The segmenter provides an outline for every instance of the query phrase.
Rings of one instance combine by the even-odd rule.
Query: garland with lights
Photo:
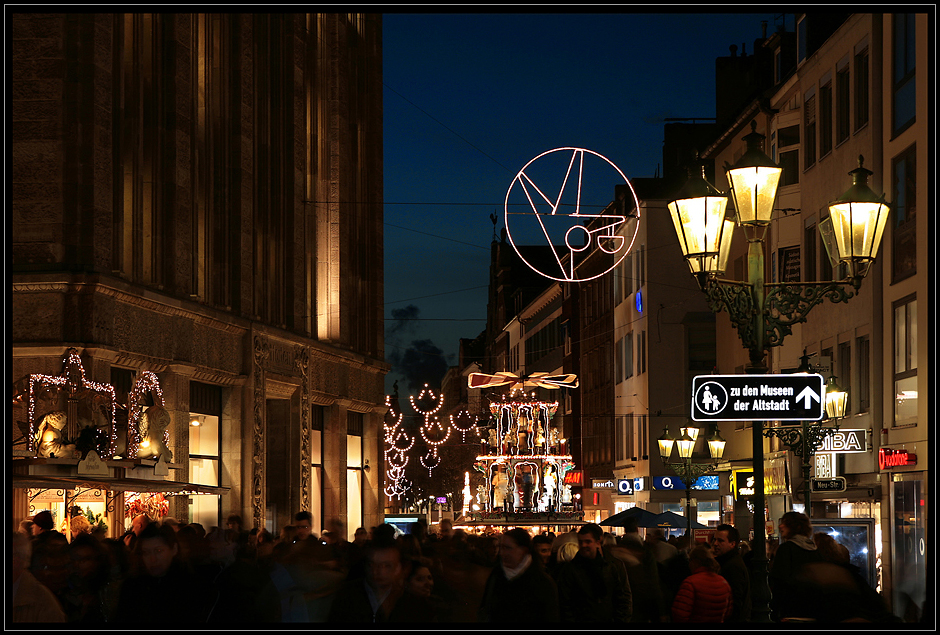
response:
[[[143,371],[135,382],[128,398],[128,458],[137,458],[141,443],[145,441],[140,435],[139,423],[143,410],[143,400],[145,393],[149,392],[154,399],[154,404],[164,408],[163,393],[157,376],[149,371]],[[169,445],[169,429],[163,431],[163,445]]]
[[[58,376],[35,374],[29,375],[28,402],[28,424],[29,428],[28,443],[28,451],[38,454],[40,450],[41,437],[45,431],[39,428],[40,421],[54,412],[47,413],[38,421],[36,415],[36,404],[40,393],[66,388],[69,399],[75,399],[80,390],[85,390],[108,397],[111,416],[109,442],[102,458],[109,458],[114,454],[117,438],[117,433],[115,421],[116,399],[113,385],[88,381],[77,349],[69,347],[63,360],[63,373]],[[63,445],[74,444],[77,439],[78,431],[72,429],[72,425],[66,424],[64,431],[58,431],[63,441]]]

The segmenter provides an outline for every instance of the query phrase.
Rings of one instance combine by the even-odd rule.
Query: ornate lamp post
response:
[[[801,421],[799,426],[792,425],[768,428],[763,434],[769,438],[776,437],[791,451],[801,458],[801,470],[803,481],[803,496],[806,515],[811,518],[811,490],[810,471],[812,458],[822,446],[826,438],[839,430],[839,420],[844,416],[848,393],[838,386],[835,376],[831,376],[827,384],[825,399],[826,420],[822,421]],[[804,351],[799,372],[810,372],[807,356]],[[823,427],[825,421],[834,421],[834,427]]]
[[[707,463],[692,463],[692,455],[700,429],[689,422],[680,429],[681,436],[678,440],[674,439],[667,425],[663,433],[658,440],[662,460],[664,464],[672,469],[682,481],[685,487],[686,503],[686,514],[688,525],[688,535],[691,542],[692,537],[691,490],[696,480],[701,476],[715,469],[722,456],[726,442],[720,435],[716,424],[712,424],[713,429],[707,440],[711,461]],[[680,461],[674,462],[670,461],[674,445],[677,446]]]
[[[713,187],[703,188],[704,178],[695,177],[669,206],[683,252],[713,312],[727,311],[749,355],[748,373],[767,373],[766,352],[772,347],[781,345],[793,325],[805,321],[810,310],[827,298],[834,303],[847,302],[859,287],[877,253],[889,209],[883,197],[878,197],[867,187],[867,179],[872,173],[862,167],[863,158],[859,156],[859,168],[852,171],[853,185],[843,196],[829,206],[836,260],[847,265],[849,274],[844,281],[793,283],[765,283],[764,235],[771,220],[781,169],[762,152],[763,136],[756,132],[756,122],[752,121],[750,133],[744,137],[748,149],[736,164],[725,168],[733,199],[737,223],[744,231],[748,244],[748,279],[744,281],[719,280],[716,276],[724,271],[730,240],[732,226],[717,209],[723,204],[715,199],[728,198]],[[752,431],[755,495],[753,603],[755,621],[769,621],[764,511],[762,422],[753,421]]]

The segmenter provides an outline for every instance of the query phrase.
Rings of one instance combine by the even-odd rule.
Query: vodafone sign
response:
[[[888,448],[880,448],[878,454],[878,463],[881,470],[891,467],[907,466],[916,464],[916,455],[910,453],[905,450],[895,450]]]

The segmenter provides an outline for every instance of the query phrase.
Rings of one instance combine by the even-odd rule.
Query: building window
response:
[[[852,404],[853,398],[851,364],[851,342],[843,342],[838,345],[838,369],[837,382],[844,390],[848,391],[848,398],[846,402],[845,412],[846,416],[852,412]]]
[[[895,403],[894,426],[913,424],[917,422],[918,389],[917,384],[918,351],[917,342],[917,304],[915,296],[911,296],[894,304],[894,397]]]
[[[859,413],[864,413],[869,411],[871,394],[870,387],[870,342],[868,336],[856,338],[856,350],[857,362],[856,367],[858,371],[856,384],[858,397],[857,401]]]
[[[817,280],[816,265],[817,244],[816,242],[817,232],[815,222],[804,228],[804,251],[805,280],[811,282]]]
[[[347,533],[352,532],[362,525],[363,513],[362,508],[363,498],[362,494],[363,484],[363,439],[362,435],[364,414],[355,412],[347,411],[347,441],[346,456],[347,476],[346,491]]]
[[[616,431],[616,450],[615,461],[620,462],[624,460],[625,439],[624,418],[622,417],[616,417],[615,423]]]
[[[893,480],[891,485],[894,519],[892,530],[892,545],[891,558],[894,583],[892,591],[893,604],[896,613],[913,622],[921,619],[921,611],[926,610],[924,602],[930,603],[930,591],[927,587],[927,561],[925,545],[928,536],[925,500],[929,500],[929,490],[921,480],[908,480],[912,475],[895,473],[895,478],[905,480]]]
[[[855,130],[857,131],[867,124],[869,119],[869,53],[867,47],[855,54]]]
[[[807,53],[807,28],[806,15],[800,17],[797,23],[797,50],[798,64],[799,64],[805,61]]]
[[[625,376],[625,379],[630,379],[633,375],[633,356],[634,358],[633,351],[634,348],[633,343],[633,336],[632,332],[624,336],[624,359],[623,364]]]
[[[894,202],[892,232],[892,281],[897,282],[916,273],[916,146],[912,146],[892,161],[892,198]]]
[[[646,335],[645,330],[640,332],[638,346],[638,356],[639,360],[638,365],[638,375],[646,372]]]
[[[783,169],[779,186],[784,186],[798,184],[800,179],[799,152],[800,136],[799,138],[800,131],[799,124],[791,126],[785,127],[778,130],[778,138],[779,158],[778,165]]]
[[[623,372],[624,338],[620,338],[616,343],[615,348],[615,382],[618,383],[622,382],[624,378]]]
[[[815,95],[811,95],[804,101],[804,141],[803,146],[805,151],[804,156],[804,169],[808,169],[814,165],[816,160],[816,99]]]
[[[819,96],[819,153],[820,157],[824,156],[830,152],[832,148],[832,133],[833,135],[832,122],[833,115],[832,108],[832,84],[831,80],[820,87]]]
[[[634,256],[632,252],[626,256],[623,261],[623,297],[624,299],[628,297],[633,293],[634,285],[633,262]]]
[[[850,74],[849,65],[846,63],[843,67],[838,70],[836,76],[836,146],[848,139],[850,131]]]
[[[314,405],[311,409],[311,425],[312,429],[311,436],[311,504],[310,511],[314,517],[314,521],[323,521],[322,508],[322,468],[323,464],[322,455],[322,439],[324,419],[324,407]]]
[[[189,479],[191,483],[210,486],[221,486],[221,446],[220,423],[222,411],[222,400],[221,387],[191,381],[190,386],[189,467]],[[189,517],[189,522],[199,523],[206,527],[220,526],[220,495],[192,495]]]
[[[790,282],[800,282],[800,246],[778,249],[779,255],[780,281],[785,283]]]
[[[637,460],[637,454],[635,442],[635,418],[633,413],[626,414],[625,431],[626,438],[625,441],[625,455],[633,461]]]
[[[916,56],[915,43],[915,14],[898,14],[893,17],[893,80],[892,113],[893,131],[896,135],[914,122],[916,109],[915,96],[915,60]]]

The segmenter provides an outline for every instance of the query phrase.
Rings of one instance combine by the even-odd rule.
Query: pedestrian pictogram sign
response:
[[[821,420],[824,412],[825,393],[823,376],[817,374],[780,374],[776,375],[704,375],[693,378],[692,421],[746,420],[757,421],[790,420]]]

